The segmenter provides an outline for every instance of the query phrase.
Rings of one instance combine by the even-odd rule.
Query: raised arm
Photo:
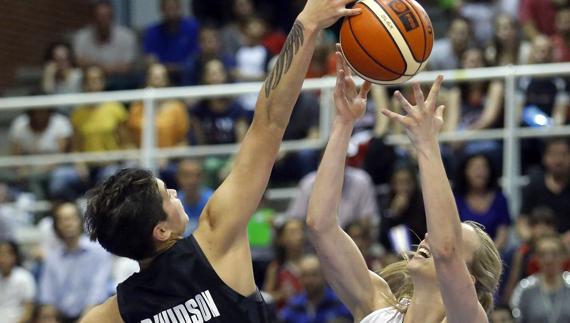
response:
[[[435,262],[437,276],[447,315],[447,322],[487,322],[485,312],[478,300],[474,284],[462,255],[462,231],[461,224],[454,198],[443,164],[439,147],[438,136],[443,124],[444,105],[436,107],[436,98],[443,79],[440,75],[436,80],[426,101],[418,83],[414,84],[414,95],[418,106],[412,106],[399,92],[395,93],[407,114],[406,117],[388,110],[383,110],[384,114],[404,125],[406,131],[417,151],[421,182],[427,221],[429,246]]]
[[[334,97],[337,113],[333,123],[331,134],[320,165],[310,198],[306,222],[309,229],[310,236],[319,257],[325,278],[341,299],[349,308],[355,317],[355,321],[359,321],[379,306],[376,299],[380,294],[375,287],[377,285],[388,287],[379,277],[369,272],[363,256],[351,238],[340,228],[337,216],[341,196],[348,143],[356,120],[363,115],[365,110],[367,93],[370,88],[370,83],[366,82],[357,95],[355,84],[350,75],[350,70],[346,65],[339,52],[337,52],[337,81]]]
[[[201,215],[199,226],[194,235],[214,268],[225,282],[239,292],[247,293],[255,290],[251,266],[251,257],[247,240],[247,223],[257,207],[264,192],[295,102],[299,95],[302,84],[312,57],[319,31],[331,25],[341,16],[358,14],[361,9],[345,9],[350,0],[308,0],[303,10],[297,18],[275,65],[269,74],[259,94],[254,117],[252,124],[242,142],[231,173],[214,194]],[[234,269],[240,267],[240,273]]]

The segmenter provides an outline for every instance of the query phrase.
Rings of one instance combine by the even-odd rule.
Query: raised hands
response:
[[[347,5],[354,2],[356,0],[308,0],[304,8],[299,17],[303,24],[313,23],[315,28],[322,29],[326,28],[332,25],[340,18],[344,16],[352,16],[360,14],[362,10],[358,8],[352,9],[345,8]]]
[[[382,113],[391,119],[399,122],[404,126],[409,137],[416,148],[420,151],[427,144],[436,144],[438,135],[443,125],[443,118],[444,106],[440,105],[436,107],[436,99],[444,77],[440,75],[436,79],[428,95],[426,100],[418,83],[413,83],[413,88],[416,105],[412,106],[403,96],[399,91],[395,91],[395,96],[401,103],[406,115],[399,114],[383,108]]]
[[[337,116],[346,122],[353,122],[362,117],[366,109],[366,102],[368,93],[371,87],[371,83],[366,80],[358,93],[352,75],[351,70],[341,52],[339,43],[337,44],[336,59],[336,71],[337,75],[335,91],[334,92],[334,99],[336,107]]]

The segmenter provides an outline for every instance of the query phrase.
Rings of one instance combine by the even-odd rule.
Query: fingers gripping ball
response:
[[[340,33],[340,40],[342,51],[352,69],[364,79],[377,84],[399,84],[411,78],[425,67],[432,50],[434,38],[434,34],[431,22],[427,14],[418,2],[411,0],[359,0],[353,8],[362,8],[362,13],[359,15],[347,17],[343,21]]]

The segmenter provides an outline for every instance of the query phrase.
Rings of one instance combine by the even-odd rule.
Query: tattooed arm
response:
[[[247,223],[257,207],[266,188],[274,162],[294,105],[297,99],[313,53],[318,32],[334,23],[341,16],[358,14],[360,9],[345,9],[350,0],[309,0],[295,22],[275,66],[268,76],[259,94],[253,121],[242,143],[231,172],[212,197],[201,215],[199,225],[194,235],[206,256],[224,282],[238,292],[247,295],[255,292],[250,251],[247,236]]]

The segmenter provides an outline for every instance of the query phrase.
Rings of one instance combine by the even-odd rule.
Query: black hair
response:
[[[77,216],[79,217],[81,225],[81,232],[83,232],[83,218],[81,215],[81,211],[79,207],[75,202],[67,200],[60,200],[62,201],[57,201],[52,204],[51,213],[53,221],[53,228],[55,233],[58,238],[62,239],[62,235],[58,228],[58,217],[56,216],[60,209],[64,206],[68,204],[70,204],[75,207],[75,208],[77,212]]]
[[[553,211],[550,207],[544,206],[540,206],[533,209],[529,217],[529,224],[532,226],[540,224],[544,224],[549,225],[556,228],[556,217]]]
[[[12,253],[14,254],[16,259],[15,264],[15,266],[22,266],[22,262],[23,260],[21,252],[19,246],[15,241],[9,240],[0,240],[0,245],[8,245],[11,249]]]
[[[51,43],[47,46],[43,59],[44,63],[46,63],[52,60],[53,60],[53,53],[56,48],[62,46],[60,47],[65,47],[68,51],[69,58],[72,67],[76,67],[77,66],[73,49],[70,44],[64,41],[56,41]]]
[[[557,137],[552,137],[543,141],[543,155],[546,154],[546,153],[551,146],[561,143],[566,145],[569,150],[570,150],[570,142],[568,138],[567,137],[555,136]]]
[[[116,255],[137,260],[141,260],[156,255],[156,249],[152,234],[155,226],[160,222],[166,220],[167,215],[162,207],[162,199],[155,176],[148,170],[136,168],[128,168],[120,171],[106,180],[95,188],[88,192],[87,210],[85,215],[86,227],[92,241],[97,240],[108,251]]]
[[[279,240],[281,239],[288,224],[295,222],[300,222],[304,229],[304,222],[297,218],[289,218],[279,223],[275,224],[274,230],[275,230],[274,246],[275,254],[275,258],[278,264],[281,265],[285,263],[286,259],[286,251],[284,246],[282,246]]]
[[[467,194],[469,189],[469,185],[466,173],[468,163],[475,158],[482,157],[486,161],[489,171],[489,175],[486,187],[487,191],[495,190],[499,189],[498,180],[498,173],[495,166],[489,156],[483,153],[476,154],[472,154],[468,155],[462,160],[457,168],[454,184],[454,188],[456,193],[463,195]]]

